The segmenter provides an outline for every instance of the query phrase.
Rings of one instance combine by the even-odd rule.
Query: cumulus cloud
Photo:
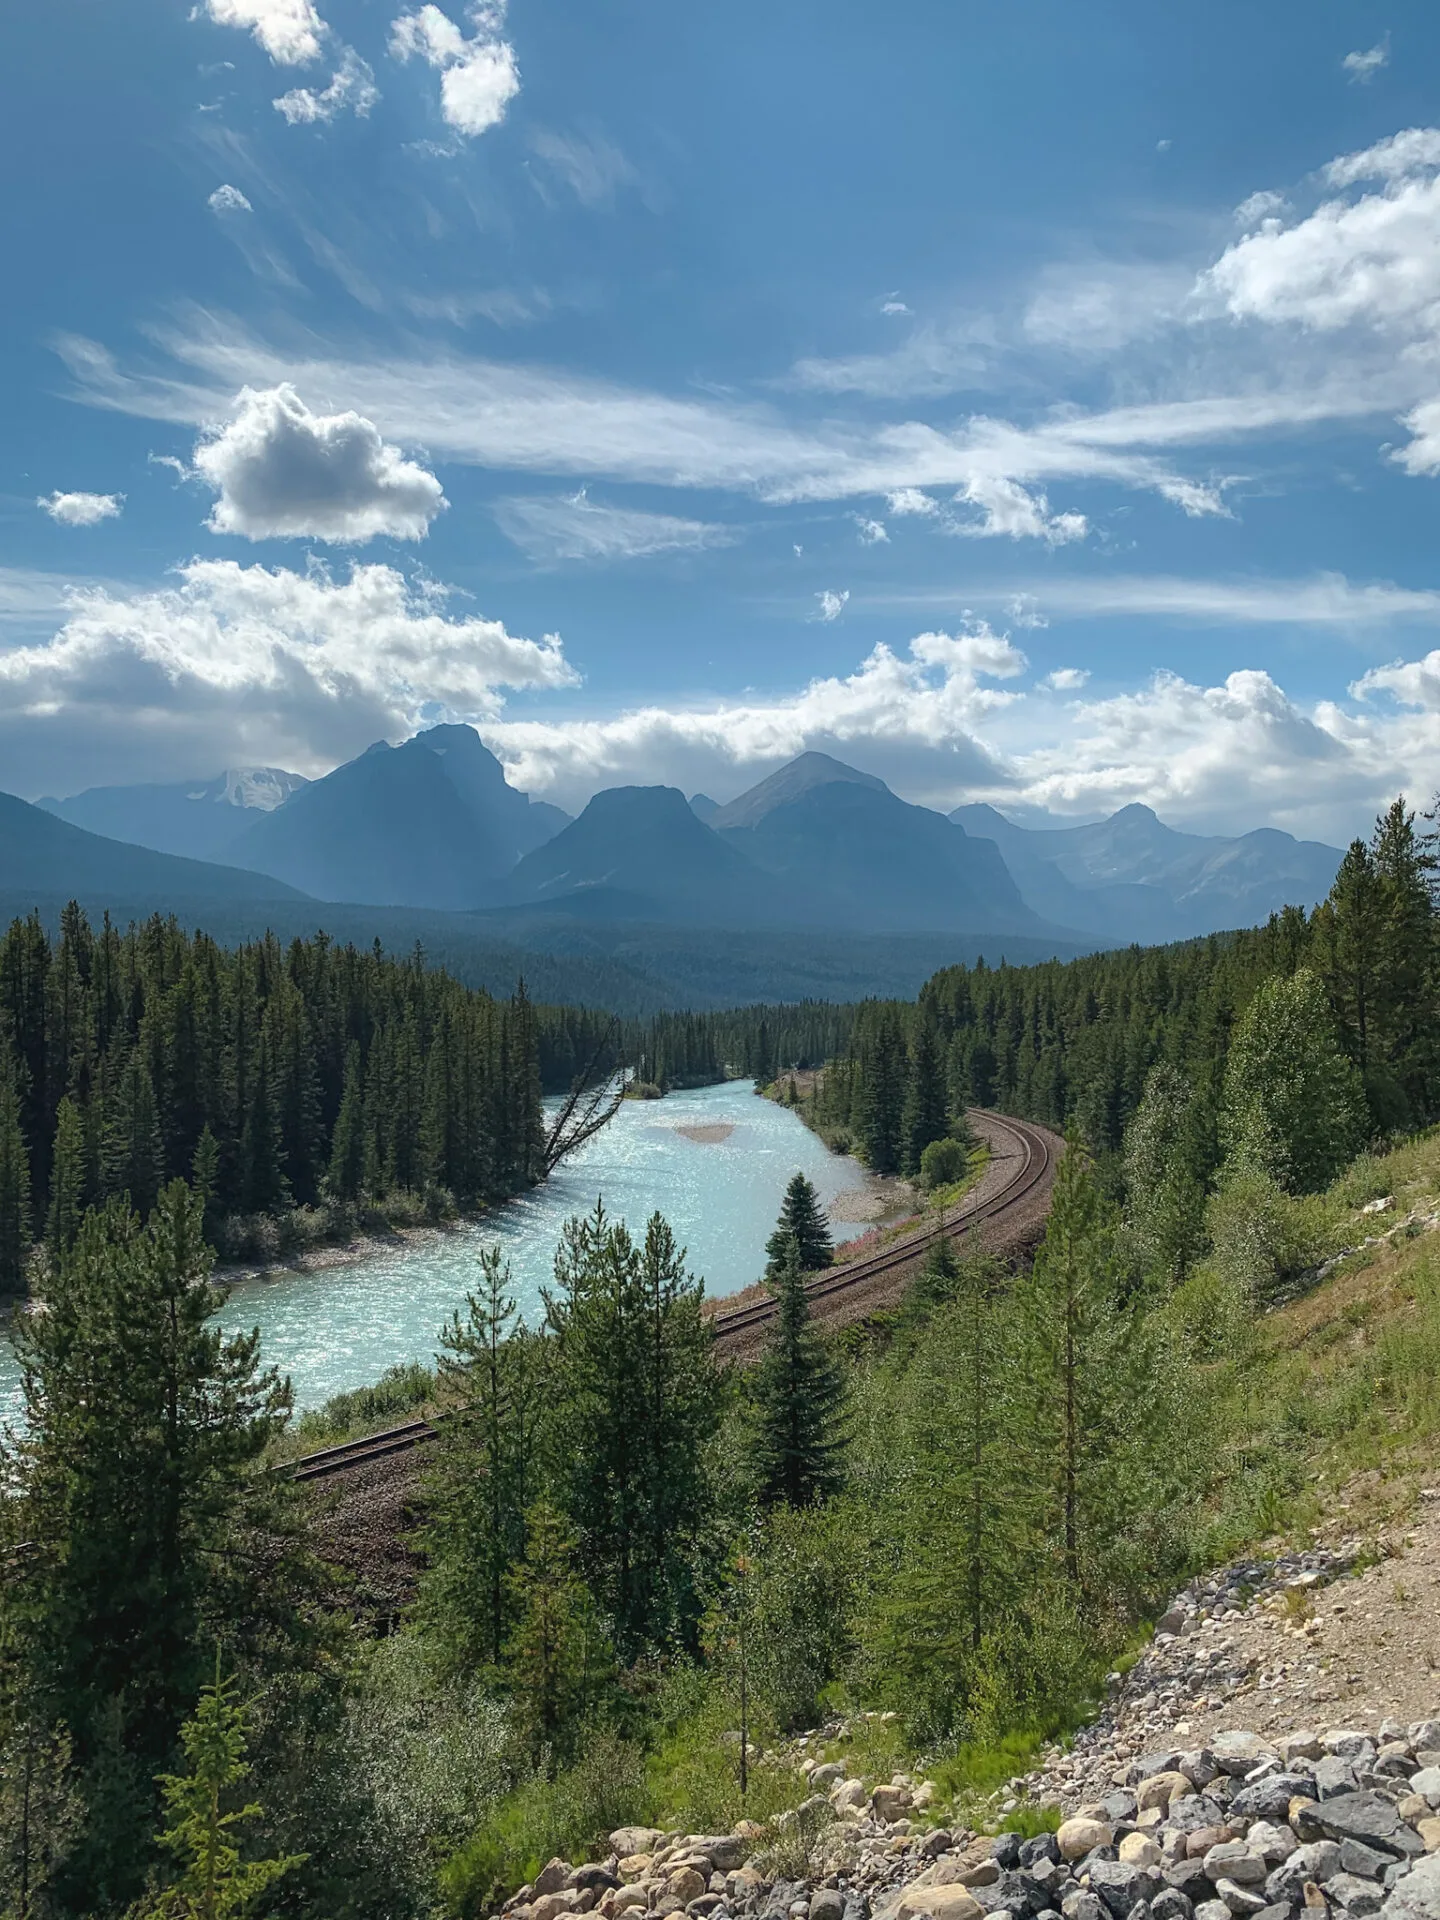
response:
[[[889,535],[883,522],[860,514],[855,514],[851,516],[856,526],[860,542],[865,545],[888,543]]]
[[[409,539],[424,538],[432,518],[448,504],[436,477],[388,443],[369,420],[354,412],[314,414],[287,383],[265,391],[243,388],[231,422],[198,443],[193,471],[219,494],[207,523],[212,530],[257,540],[272,537],[310,537],[337,542],[359,542],[380,535]]]
[[[901,517],[909,516],[930,517],[939,513],[939,503],[917,487],[905,486],[891,491],[887,497],[888,510],[892,516]]]
[[[1076,668],[1060,668],[1052,671],[1040,684],[1058,692],[1071,692],[1078,691],[1086,685],[1090,677],[1089,670]]]
[[[1015,779],[1003,760],[977,738],[977,728],[1016,697],[996,683],[1024,673],[1026,656],[982,621],[971,621],[956,632],[922,632],[902,654],[880,645],[851,674],[817,678],[794,694],[675,710],[653,705],[609,718],[556,721],[503,719],[486,728],[486,738],[524,788],[554,793],[568,804],[581,804],[597,787],[639,780],[735,789],[810,747],[853,756],[912,796],[942,798],[977,784],[999,792]]]
[[[837,592],[829,589],[816,593],[817,608],[813,618],[825,623],[830,623],[839,618],[850,598],[850,593],[848,589]]]
[[[441,73],[441,114],[447,124],[466,137],[478,136],[503,121],[508,105],[520,90],[520,78],[513,46],[501,36],[504,22],[504,4],[480,4],[470,10],[475,32],[470,39],[438,6],[428,4],[394,19],[389,47],[393,58],[403,63],[417,56]]]
[[[1234,215],[1236,222],[1249,229],[1266,219],[1275,217],[1289,210],[1290,203],[1284,194],[1275,190],[1258,190],[1251,194],[1235,208]]]
[[[0,748],[32,773],[29,790],[43,790],[56,753],[94,755],[93,777],[155,778],[160,767],[178,777],[204,764],[235,764],[258,758],[313,771],[436,717],[484,721],[500,713],[506,689],[554,689],[576,683],[556,636],[534,641],[511,635],[500,621],[447,613],[443,588],[411,582],[387,565],[355,565],[343,580],[316,566],[306,573],[198,559],[179,569],[176,585],[157,590],[96,589],[71,594],[68,618],[50,639],[0,653]]]
[[[360,118],[366,117],[380,97],[370,66],[352,48],[346,47],[331,79],[323,89],[296,88],[275,99],[272,104],[291,125],[329,123],[343,112],[350,111]]]
[[[1353,83],[1366,84],[1388,65],[1390,57],[1389,38],[1387,33],[1379,43],[1364,51],[1352,51],[1346,54],[1341,63],[1343,71]]]
[[[215,24],[248,30],[276,65],[299,65],[318,58],[327,29],[311,0],[204,0],[204,11]]]
[[[229,183],[225,183],[218,187],[208,196],[207,205],[218,214],[253,211],[251,203],[242,191]]]
[[[74,527],[91,526],[105,520],[119,517],[123,509],[124,495],[119,493],[107,494],[79,491],[66,492],[56,491],[49,495],[38,497],[36,504],[58,524]]]
[[[679,551],[698,551],[734,544],[734,531],[722,525],[634,509],[614,508],[591,500],[585,489],[568,496],[518,496],[499,500],[492,509],[504,535],[537,562],[626,560]]]
[[[972,479],[956,496],[956,502],[978,508],[979,520],[956,519],[949,530],[968,537],[1039,538],[1054,546],[1085,539],[1089,529],[1085,516],[1074,512],[1051,514],[1045,493],[1028,491],[1016,481],[994,476]]]

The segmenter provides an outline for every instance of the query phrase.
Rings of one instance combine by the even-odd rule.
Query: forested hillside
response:
[[[514,1194],[541,1177],[541,1083],[564,1088],[609,1023],[530,1005],[522,988],[507,1003],[462,987],[442,973],[316,938],[282,947],[273,937],[229,950],[158,918],[121,934],[107,919],[97,931],[72,907],[53,943],[36,917],[14,923],[0,942],[0,1290],[22,1286],[30,1240],[43,1239],[54,1257],[71,1245],[85,1207],[124,1193],[145,1214],[169,1178],[194,1179],[205,1194],[207,1231],[225,1247],[245,1251],[244,1220],[281,1218],[296,1209],[408,1203],[435,1212]]]
[[[1296,1162],[1290,1175],[1307,1187],[1320,1183],[1362,1136],[1423,1124],[1440,1109],[1440,997],[1431,846],[1399,801],[1378,822],[1372,841],[1350,846],[1328,899],[1310,915],[1288,908],[1261,928],[1165,948],[1131,949],[1024,968],[953,967],[934,976],[915,1003],[871,1002],[856,1010],[851,1041],[827,1074],[812,1117],[831,1136],[852,1137],[877,1171],[910,1165],[906,1116],[982,1104],[1080,1133],[1098,1153],[1119,1148],[1157,1065],[1169,1067],[1167,1099],[1179,1110],[1192,1174],[1204,1186],[1227,1151],[1221,1118],[1227,1079],[1255,1074],[1262,1059],[1277,1077],[1312,1086],[1332,1103],[1313,1113],[1312,1126],[1333,1148]]]

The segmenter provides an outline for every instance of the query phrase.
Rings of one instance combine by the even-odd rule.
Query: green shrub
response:
[[[600,1851],[614,1827],[643,1818],[646,1789],[644,1761],[639,1748],[608,1733],[596,1733],[575,1765],[551,1779],[536,1776],[519,1787],[493,1809],[474,1833],[443,1865],[439,1878],[446,1911],[458,1920],[478,1920],[496,1901],[534,1877],[546,1860],[557,1855],[576,1862]]]
[[[921,1185],[928,1191],[954,1184],[963,1179],[968,1171],[968,1154],[966,1146],[958,1139],[944,1138],[932,1142],[923,1149],[920,1164]]]

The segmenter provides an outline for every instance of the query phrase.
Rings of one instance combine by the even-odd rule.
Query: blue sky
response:
[[[270,762],[311,774],[433,718],[472,718],[523,786],[574,807],[601,785],[659,779],[726,798],[807,745],[834,751],[931,805],[985,797],[1014,814],[1086,817],[1141,799],[1178,824],[1349,835],[1396,789],[1425,805],[1440,780],[1440,16],[1416,5],[911,0],[884,13],[843,0],[681,7],[644,0],[405,7],[400,0],[57,0],[0,22],[0,147],[12,189],[0,210],[8,295],[0,309],[0,786],[28,795]]]

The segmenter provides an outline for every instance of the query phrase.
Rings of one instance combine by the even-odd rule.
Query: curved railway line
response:
[[[991,1141],[992,1157],[979,1187],[938,1224],[902,1235],[876,1253],[823,1272],[806,1284],[813,1314],[820,1321],[844,1321],[892,1303],[941,1231],[954,1240],[981,1228],[1019,1228],[1010,1240],[1030,1238],[1043,1223],[1055,1168],[1063,1143],[1044,1128],[984,1110],[973,1110],[972,1121]],[[439,1437],[431,1421],[416,1419],[366,1437],[304,1455],[278,1470],[301,1482],[329,1479],[408,1452]],[[769,1298],[715,1312],[713,1322],[719,1354],[742,1364],[759,1353],[765,1328],[778,1312],[777,1302]]]

